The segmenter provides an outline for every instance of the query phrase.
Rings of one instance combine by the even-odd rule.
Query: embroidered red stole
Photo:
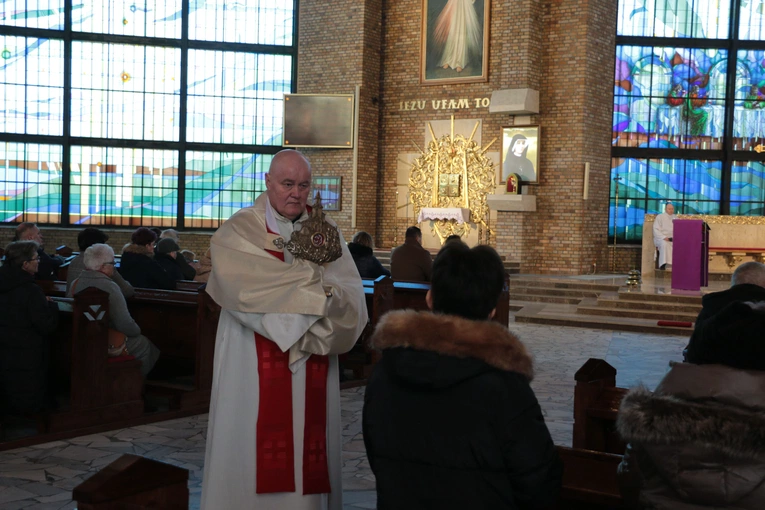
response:
[[[255,332],[255,337],[258,359],[258,370],[260,393],[257,425],[256,466],[256,490],[258,494],[295,491],[292,397],[292,373],[289,368],[289,352],[282,352],[275,343]],[[306,363],[305,420],[303,450],[303,495],[332,492],[329,480],[326,437],[328,356],[311,355]],[[284,261],[284,252],[267,250],[272,255]]]

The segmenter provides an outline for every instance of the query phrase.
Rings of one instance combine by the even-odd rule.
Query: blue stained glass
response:
[[[61,205],[61,188],[63,168],[63,148],[59,145],[49,145],[0,142],[0,222],[21,222],[28,221],[42,223],[56,223],[60,221]]]
[[[613,133],[612,142],[614,146],[637,147],[703,149],[722,149],[725,109],[725,70],[727,66],[727,51],[720,50],[653,47],[647,46],[618,46],[617,50],[615,75]]]
[[[176,224],[178,198],[178,155],[177,151],[123,148],[83,147],[72,147],[70,221],[74,224],[85,224],[171,226]]]
[[[180,39],[182,23],[181,16],[182,0],[81,0],[80,5],[82,13],[79,17],[79,22],[73,22],[74,30],[86,32],[138,36],[171,38]]]
[[[64,25],[64,0],[1,0],[0,5],[0,25],[58,30],[62,30]],[[82,7],[80,2],[73,0],[73,13]]]
[[[263,44],[286,46],[292,45],[293,35],[293,0],[260,0],[218,1],[190,0],[190,14],[189,39],[198,40],[238,43]]]
[[[723,39],[728,37],[730,8],[729,2],[725,0],[619,0],[618,7],[617,34],[628,36],[695,38]]]

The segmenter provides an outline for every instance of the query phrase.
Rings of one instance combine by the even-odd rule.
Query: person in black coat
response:
[[[731,278],[731,287],[724,291],[704,295],[702,299],[702,309],[696,320],[694,331],[685,352],[686,361],[696,364],[738,364],[739,368],[755,370],[765,370],[765,345],[761,332],[765,330],[765,265],[757,262],[747,262],[737,267]],[[760,356],[750,356],[754,352],[759,352]]]
[[[48,407],[47,384],[47,375],[50,356],[50,345],[47,336],[54,332],[58,322],[58,309],[55,303],[47,299],[40,287],[33,280],[40,262],[37,243],[30,241],[17,241],[9,244],[5,252],[5,263],[0,269],[0,415],[39,411]]]
[[[530,385],[533,372],[532,361],[522,342],[504,326],[491,320],[503,287],[504,269],[498,254],[489,246],[468,247],[463,243],[449,243],[441,249],[434,263],[432,286],[425,299],[433,312],[395,311],[384,315],[370,341],[383,355],[374,369],[366,389],[363,416],[363,436],[370,465],[376,477],[378,510],[520,509],[548,507],[554,503],[561,487],[562,465]]]
[[[390,271],[384,268],[377,258],[373,255],[373,241],[371,235],[363,231],[356,233],[348,247],[361,277],[374,279],[380,276],[390,276]]]
[[[175,241],[171,238],[162,238],[157,244],[155,252],[155,260],[167,273],[175,281],[184,279],[184,276],[180,267],[177,262],[179,255],[179,247]]]
[[[179,267],[182,274],[182,280],[195,280],[197,270],[183,257],[174,257],[175,264]],[[176,251],[180,251],[180,234],[174,229],[168,229],[160,233],[158,245],[163,239],[170,238],[175,242],[177,247]],[[155,248],[155,253],[158,251]]]
[[[176,288],[175,280],[154,260],[154,244],[156,240],[156,234],[146,227],[141,227],[134,232],[131,237],[131,244],[124,248],[120,263],[119,274],[135,288],[147,288],[171,290]]]

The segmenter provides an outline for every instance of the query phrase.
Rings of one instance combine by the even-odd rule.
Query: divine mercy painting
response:
[[[422,13],[421,65],[420,80],[422,84],[438,84],[446,82],[468,83],[487,81],[489,12],[490,0],[423,0]]]

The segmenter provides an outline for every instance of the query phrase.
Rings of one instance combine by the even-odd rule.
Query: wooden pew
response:
[[[557,448],[564,465],[563,480],[559,499],[555,508],[563,510],[600,510],[625,508],[623,499],[620,493],[617,477],[617,468],[622,459],[622,455],[557,446]]]
[[[573,443],[574,448],[585,449],[618,454],[622,454],[625,449],[625,444],[617,434],[615,425],[620,402],[629,390],[615,386],[616,370],[604,360],[591,358],[575,373],[575,381]]]
[[[154,509],[179,510],[187,510],[189,505],[188,478],[188,470],[142,457],[127,454],[122,456],[73,489],[73,496],[79,510]]]
[[[68,384],[69,405],[50,414],[47,432],[79,429],[94,425],[119,422],[142,415],[144,407],[142,396],[143,380],[140,370],[140,362],[131,356],[112,358],[107,357],[109,304],[107,292],[91,288],[79,292],[74,298],[56,298],[60,309],[58,326],[51,347],[51,375],[53,379],[53,386],[62,389]]]

